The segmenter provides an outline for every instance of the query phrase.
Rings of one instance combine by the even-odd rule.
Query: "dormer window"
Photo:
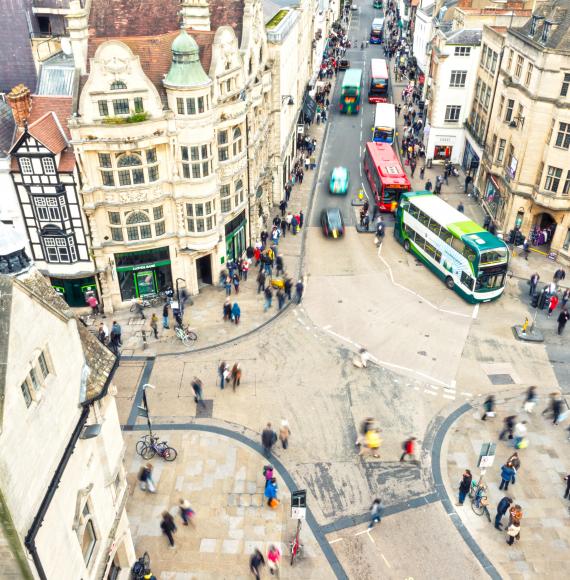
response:
[[[550,22],[545,21],[542,32],[540,41],[542,44],[546,44],[550,30],[551,24]]]
[[[116,90],[127,89],[127,87],[125,83],[123,81],[117,80],[112,83],[110,87],[110,90]]]
[[[530,29],[529,34],[532,38],[535,35],[536,31],[537,24],[538,20],[538,17],[533,15],[531,21]]]

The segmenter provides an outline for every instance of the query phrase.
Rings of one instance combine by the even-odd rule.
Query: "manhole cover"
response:
[[[197,404],[196,411],[196,418],[212,418],[213,414],[213,400],[204,400],[203,403],[205,404]]]
[[[493,385],[501,385],[514,384],[513,378],[508,374],[489,374],[488,376],[490,380]]]

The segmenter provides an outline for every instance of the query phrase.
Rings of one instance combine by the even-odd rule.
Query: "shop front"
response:
[[[495,176],[491,175],[488,175],[485,185],[485,190],[483,196],[483,204],[489,215],[495,220],[499,218],[503,209],[504,201],[499,184]]]
[[[433,146],[432,152],[433,161],[442,163],[446,161],[451,161],[454,152],[455,140],[455,136],[447,135],[433,135],[433,127],[430,134],[431,139],[430,140]]]
[[[60,278],[50,277],[50,281],[52,286],[64,299],[69,306],[74,307],[86,307],[86,298],[88,293],[93,293],[98,297],[98,293],[95,278],[92,276],[80,278]]]
[[[480,158],[479,156],[470,143],[468,138],[465,142],[465,149],[462,162],[462,167],[465,172],[472,175],[476,173],[480,163]]]
[[[150,250],[115,254],[115,264],[122,301],[127,301],[132,299],[157,293],[172,285],[171,261],[168,247],[164,247]]]
[[[226,257],[227,261],[236,260],[240,259],[245,251],[246,247],[246,212],[244,211],[227,223],[225,225]]]

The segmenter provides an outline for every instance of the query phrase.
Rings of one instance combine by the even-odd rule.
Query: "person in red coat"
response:
[[[412,461],[415,461],[415,445],[416,437],[411,437],[403,443],[403,452],[400,458],[400,462],[405,462],[406,456],[410,457]]]
[[[557,294],[555,294],[551,296],[549,303],[548,316],[550,317],[552,313],[556,308],[558,304],[559,300]]]

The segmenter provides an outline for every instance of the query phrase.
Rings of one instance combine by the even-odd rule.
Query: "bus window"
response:
[[[476,286],[475,290],[490,289],[494,289],[503,287],[504,285],[505,272],[499,273],[487,273],[484,271],[479,274],[479,275],[476,281]]]
[[[461,283],[466,286],[469,290],[473,290],[474,279],[465,272],[461,272]]]
[[[408,200],[401,202],[400,206],[402,209],[403,210],[408,211],[408,210],[410,207],[410,203]]]
[[[454,237],[452,241],[451,246],[458,252],[463,255],[464,249],[465,249],[465,245],[462,240],[459,239]]]
[[[410,215],[415,218],[418,219],[419,217],[419,210],[415,205],[411,204],[410,203],[409,211],[408,209]]]
[[[476,257],[476,252],[470,247],[466,245],[463,252],[463,256],[467,258],[468,261],[472,263],[475,261]]]
[[[430,231],[432,231],[435,235],[439,237],[441,228],[440,224],[434,221],[435,220],[430,220],[429,227]]]
[[[499,249],[486,251],[481,254],[481,259],[480,263],[483,264],[490,264],[490,263],[506,261],[508,256],[508,250],[503,248]]]
[[[427,227],[428,227],[430,217],[420,210],[419,213],[419,219],[420,223],[421,223]]]

